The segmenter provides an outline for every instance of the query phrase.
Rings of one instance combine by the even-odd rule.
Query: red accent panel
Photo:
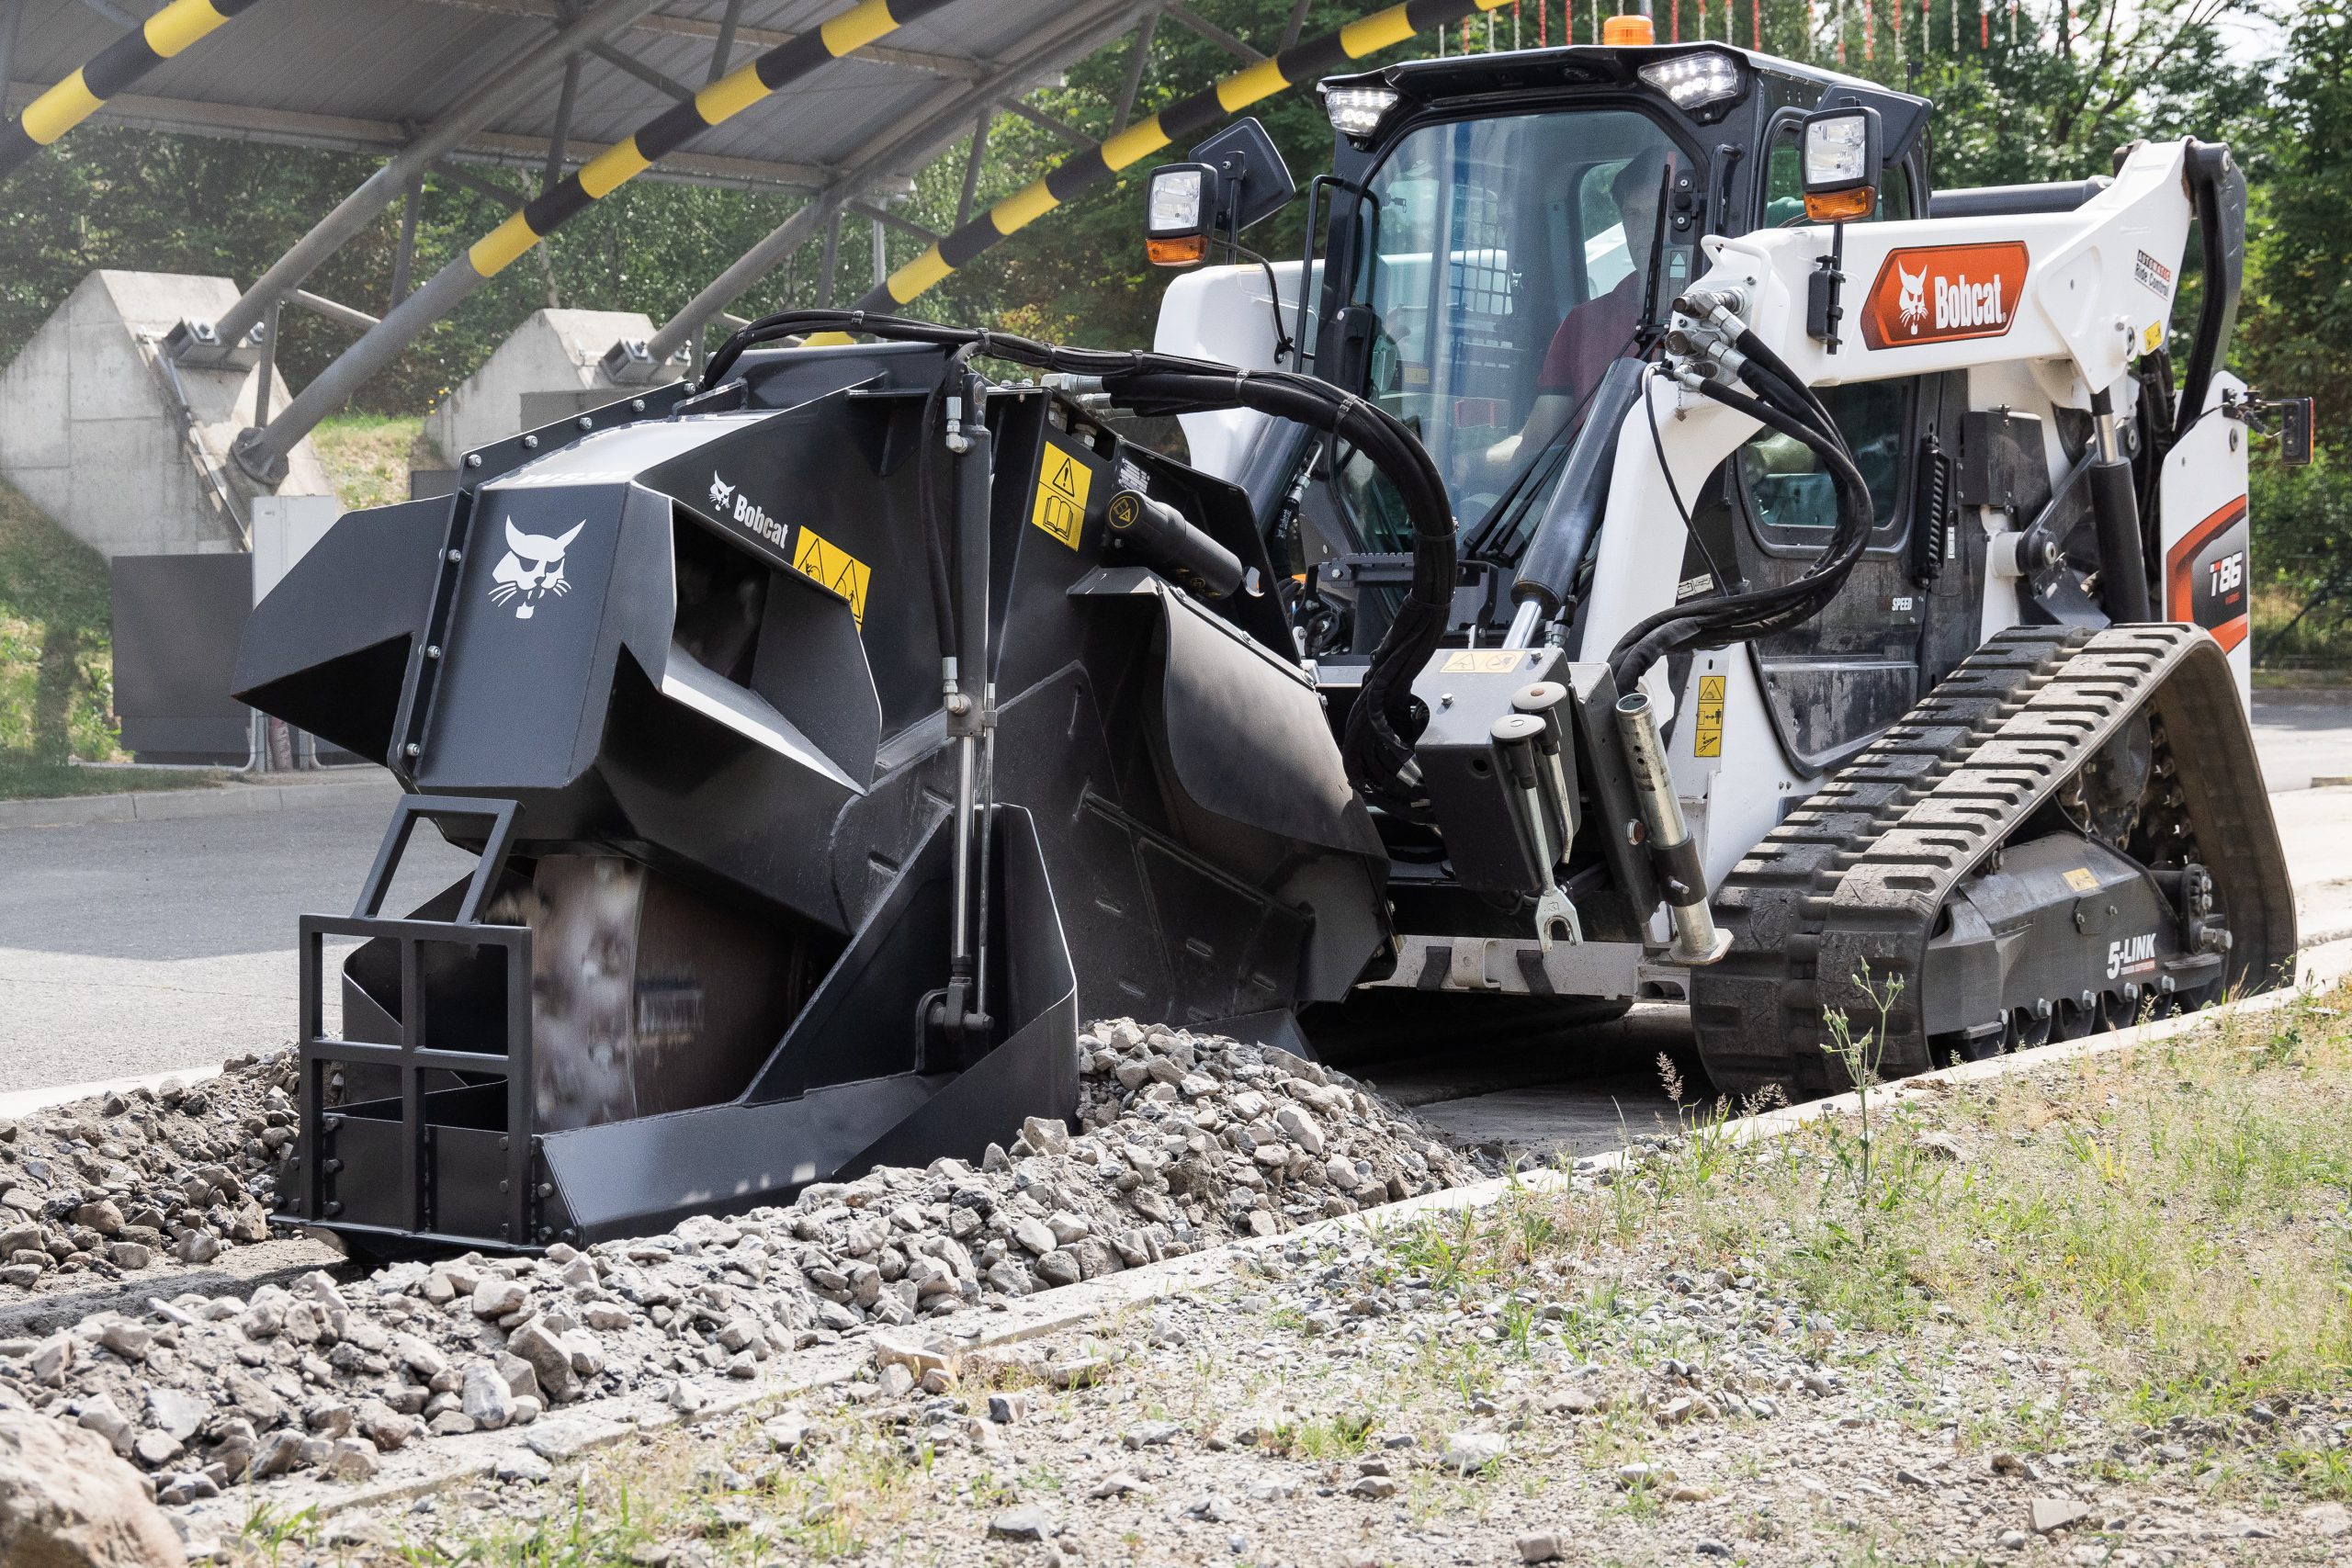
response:
[[[2226,651],[2236,648],[2248,635],[2251,589],[2248,553],[2248,499],[2242,496],[2230,500],[2188,531],[2167,553],[2165,560],[2165,614],[2170,620],[2204,626]]]

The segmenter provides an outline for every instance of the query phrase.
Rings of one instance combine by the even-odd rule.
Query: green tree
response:
[[[2249,285],[2236,361],[2250,382],[2273,396],[2312,395],[2318,401],[2321,462],[2300,473],[2257,460],[2253,502],[2260,618],[2272,624],[2260,631],[2256,655],[2343,656],[2339,640],[2352,614],[2352,475],[2340,457],[2352,433],[2352,280],[2345,276],[2352,253],[2352,0],[2305,0],[2287,35],[2285,65],[2269,104],[2276,133],[2256,152]]]

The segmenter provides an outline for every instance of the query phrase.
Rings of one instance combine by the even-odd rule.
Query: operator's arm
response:
[[[1524,446],[1541,446],[1557,432],[1575,408],[1575,400],[1566,391],[1546,391],[1539,393],[1520,432],[1490,446],[1485,453],[1485,460],[1490,469],[1499,473],[1512,466]]]

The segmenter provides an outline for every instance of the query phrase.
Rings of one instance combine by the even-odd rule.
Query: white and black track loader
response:
[[[2238,292],[2245,187],[2222,149],[2186,141],[2127,149],[2112,178],[2019,189],[1934,191],[1922,100],[1767,57],[1702,45],[1563,50],[1413,64],[1325,85],[1339,141],[1304,263],[1210,267],[1176,280],[1154,353],[1099,352],[853,311],[791,312],[739,332],[699,378],[465,456],[458,493],[346,517],[255,611],[238,672],[244,700],[391,768],[408,789],[353,916],[304,919],[301,1121],[280,1215],[371,1251],[596,1240],[763,1201],[876,1165],[965,1156],[1074,1107],[1079,1021],[1109,1014],[1209,1026],[1309,1051],[1369,1025],[1461,1034],[1529,1024],[1528,1052],[1574,1053],[1559,1021],[1679,998],[1719,1087],[1808,1092],[1834,1082],[1826,1015],[1846,1009],[1898,1074],[2278,983],[2295,953],[2293,905],[2245,726],[2245,446],[2265,406],[2219,369]],[[1290,192],[1269,144],[1247,123],[1153,176],[1154,258],[1202,258]],[[471,877],[409,913],[381,907],[418,821],[481,856]],[[2194,216],[2206,280],[2185,374],[2174,383],[2170,317]],[[1123,412],[1180,417],[1191,463],[1128,440]],[[324,938],[362,939],[336,977],[322,968]]]

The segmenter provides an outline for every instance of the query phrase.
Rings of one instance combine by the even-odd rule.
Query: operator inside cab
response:
[[[1618,212],[1630,269],[1613,288],[1573,306],[1553,333],[1535,383],[1535,399],[1520,430],[1486,448],[1485,462],[1498,478],[1514,466],[1522,449],[1539,446],[1555,434],[1587,401],[1611,361],[1634,352],[1663,184],[1673,164],[1673,154],[1665,148],[1652,148],[1629,158],[1611,179],[1609,189]]]

